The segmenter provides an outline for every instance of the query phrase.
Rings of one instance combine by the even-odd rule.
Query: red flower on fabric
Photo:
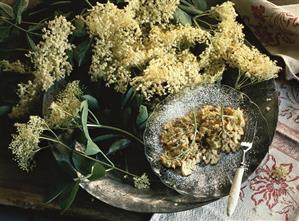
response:
[[[268,155],[265,165],[262,167],[257,169],[256,172],[257,176],[250,181],[250,187],[254,192],[251,198],[256,206],[264,202],[270,210],[278,203],[279,198],[287,194],[287,188],[289,187],[288,183],[299,179],[299,176],[293,177],[295,178],[288,179],[290,173],[292,172],[293,166],[292,164],[283,164],[277,165],[274,156]],[[286,177],[277,179],[272,177],[272,171],[278,166],[283,167],[286,172]]]

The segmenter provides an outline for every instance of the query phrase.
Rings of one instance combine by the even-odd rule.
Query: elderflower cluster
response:
[[[236,21],[237,14],[231,1],[211,8],[206,14],[219,21],[215,29],[211,31],[200,28],[169,23],[180,1],[175,0],[163,1],[157,1],[131,0],[125,8],[121,9],[111,3],[103,4],[98,4],[92,8],[89,15],[84,19],[91,35],[95,37],[95,41],[90,72],[93,80],[103,79],[107,85],[122,93],[126,91],[129,85],[133,86],[136,90],[141,92],[148,101],[176,92],[187,86],[200,84],[213,83],[220,80],[227,64],[233,68],[238,68],[242,74],[254,80],[261,81],[276,77],[280,68],[265,55],[261,54],[256,48],[246,46],[244,39],[243,26]],[[198,43],[207,45],[200,54],[196,56],[192,51]]]
[[[72,71],[72,65],[67,61],[68,57],[66,52],[72,48],[72,45],[68,41],[68,37],[74,29],[70,22],[69,23],[64,16],[60,16],[52,20],[48,23],[48,27],[43,29],[44,34],[42,35],[43,41],[39,43],[34,51],[29,53],[29,57],[30,57],[35,69],[34,73],[36,80],[42,85],[42,89],[45,90],[49,89],[54,83],[56,81],[62,79]]]
[[[196,43],[200,42],[204,42],[210,37],[210,33],[202,29],[193,27],[189,25],[170,25],[165,26],[153,26],[149,33],[149,39],[147,43],[148,47],[153,51],[158,48],[163,48],[164,50],[168,50],[174,48],[184,49],[188,49]],[[152,54],[155,55],[155,53]]]
[[[206,42],[210,33],[202,29],[189,26],[177,25],[167,25],[158,23],[157,25],[152,24],[150,30],[145,30],[141,21],[137,19],[139,11],[148,6],[137,4],[138,1],[133,1],[124,9],[120,9],[111,3],[103,4],[97,4],[85,19],[86,24],[89,29],[91,35],[96,37],[96,42],[93,48],[92,64],[89,70],[93,80],[104,79],[107,86],[113,86],[115,90],[124,93],[127,89],[128,85],[133,85],[136,89],[141,91],[147,100],[151,100],[156,95],[161,96],[176,92],[194,81],[199,82],[201,77],[198,73],[199,67],[196,57],[190,52],[189,48],[198,42]],[[164,3],[158,1],[162,8]],[[153,6],[153,2],[149,1],[148,4]],[[131,73],[133,69],[137,73]]]
[[[7,60],[0,60],[0,71],[14,72],[19,73],[25,73],[26,71],[26,69],[25,65],[18,60],[17,60],[13,62],[11,62]]]
[[[36,152],[40,149],[39,144],[41,135],[46,128],[46,124],[44,120],[37,116],[31,116],[29,121],[25,124],[21,123],[14,124],[17,128],[17,134],[13,134],[13,139],[9,146],[9,147],[14,155],[15,159],[22,170],[29,172],[32,167],[33,158]]]
[[[94,81],[102,78],[106,81],[107,85],[115,84],[115,89],[121,92],[125,92],[128,83],[130,79],[130,70],[132,66],[138,66],[143,59],[144,55],[139,50],[137,45],[141,45],[140,41],[141,31],[139,26],[136,20],[134,20],[130,13],[124,10],[117,8],[114,4],[110,3],[105,4],[105,5],[97,3],[86,18],[85,21],[90,32],[90,34],[96,37],[96,42],[93,49],[92,63],[90,67],[90,72]]]
[[[51,103],[50,108],[50,112],[48,118],[46,119],[47,123],[51,128],[62,127],[68,127],[71,123],[74,118],[77,117],[80,110],[80,107],[81,103],[80,99],[83,94],[83,93],[79,85],[79,81],[73,81],[67,85],[63,91],[58,94],[54,102]]]
[[[43,29],[43,41],[39,43],[34,51],[29,53],[29,56],[34,66],[34,80],[27,83],[29,84],[20,84],[17,93],[20,99],[19,103],[14,107],[10,115],[11,117],[16,118],[20,117],[27,113],[36,101],[43,90],[44,92],[54,84],[54,82],[62,79],[72,71],[72,65],[67,61],[68,57],[66,52],[72,48],[71,44],[68,43],[68,37],[74,28],[62,15],[52,20],[48,24],[48,28]]]
[[[138,177],[134,177],[133,179],[135,188],[140,189],[147,189],[151,186],[150,185],[149,179],[146,173],[145,172],[142,176]]]
[[[280,69],[273,60],[272,62],[269,57],[261,53],[254,47],[250,47],[245,44],[244,39],[243,26],[236,21],[237,14],[234,9],[232,2],[226,2],[221,5],[211,8],[210,12],[211,16],[219,20],[219,24],[215,33],[209,40],[208,46],[200,56],[200,61],[203,66],[209,66],[214,60],[222,60],[231,67],[239,69],[241,73],[253,80],[261,81],[270,79],[276,77]]]
[[[35,84],[34,82],[30,81],[28,81],[27,84],[22,83],[18,85],[17,93],[19,97],[19,103],[14,106],[11,111],[10,116],[10,117],[14,118],[18,118],[25,115],[25,114],[29,113],[30,110],[33,105],[36,104],[39,98],[40,93],[41,89],[39,84]]]
[[[274,179],[279,180],[283,180],[281,179],[285,180],[287,177],[289,173],[289,171],[287,167],[283,165],[276,165],[272,170],[270,176]]]
[[[161,24],[169,22],[169,20],[173,18],[175,12],[180,1],[178,0],[133,0],[129,1],[128,9],[135,17],[137,21],[141,24],[148,23],[152,25],[157,24]]]
[[[141,91],[144,96],[148,99],[150,99],[156,95],[160,96],[164,96],[168,94],[172,94],[178,92],[185,84],[192,83],[190,81],[198,76],[199,76],[197,72],[198,68],[198,64],[196,61],[196,57],[190,53],[186,52],[182,52],[181,54],[177,54],[173,52],[174,53],[166,53],[162,56],[160,56],[149,61],[147,68],[143,72],[143,76],[138,76],[132,79],[132,84],[136,89],[137,91]]]
[[[227,62],[230,66],[238,68],[244,75],[253,80],[260,81],[268,80],[274,78],[281,69],[281,68],[276,65],[276,62],[272,61],[269,57],[261,53],[254,47],[250,47],[244,44],[239,44],[230,52],[230,56],[228,57]]]

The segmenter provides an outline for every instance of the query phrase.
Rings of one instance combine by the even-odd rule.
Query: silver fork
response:
[[[249,126],[249,123],[246,127],[245,134],[243,141],[241,143],[241,147],[243,152],[242,159],[242,160],[239,167],[236,172],[234,177],[228,198],[227,207],[227,215],[230,216],[232,215],[237,205],[238,200],[241,187],[242,179],[245,167],[245,156],[248,151],[252,148],[253,142],[256,132],[257,123],[255,123],[253,127]]]

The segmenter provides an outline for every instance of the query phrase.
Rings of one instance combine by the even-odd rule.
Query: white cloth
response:
[[[286,65],[286,79],[295,79],[299,80],[299,14],[299,0],[274,0],[270,1],[264,0],[233,0],[237,10],[241,17],[268,51],[272,54],[282,57]]]

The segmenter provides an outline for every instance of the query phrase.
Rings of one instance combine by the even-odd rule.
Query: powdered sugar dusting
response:
[[[208,165],[198,164],[192,174],[186,177],[182,176],[174,170],[163,167],[160,162],[160,156],[163,150],[162,146],[159,138],[163,124],[176,118],[181,117],[194,109],[210,104],[222,106],[239,107],[243,110],[249,124],[254,125],[260,113],[258,109],[250,100],[247,96],[227,86],[208,85],[199,87],[186,89],[180,93],[168,98],[156,107],[148,122],[147,128],[144,135],[145,151],[147,157],[154,171],[160,178],[163,183],[181,193],[205,199],[219,197],[227,194],[229,190],[231,180],[241,160],[241,151],[231,154],[222,153],[219,162],[215,165]],[[249,158],[255,159],[252,153],[258,153],[259,149],[255,144]],[[256,162],[250,160],[246,163],[252,164],[256,164]]]

